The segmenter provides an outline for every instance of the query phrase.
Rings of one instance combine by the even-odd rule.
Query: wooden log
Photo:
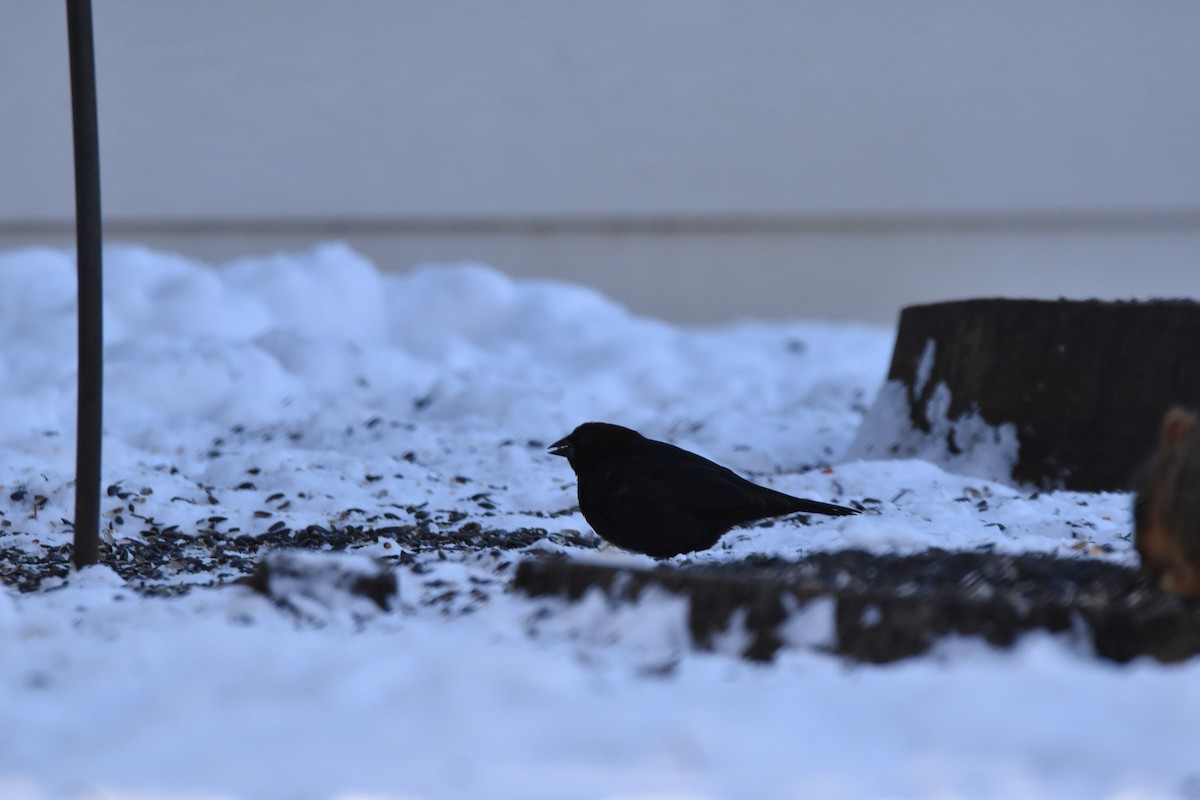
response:
[[[1200,304],[1187,300],[1126,302],[979,299],[908,307],[902,311],[887,384],[866,419],[850,457],[926,457],[950,468],[986,465],[974,474],[1037,487],[1095,491],[1128,491],[1135,471],[1153,450],[1162,414],[1172,405],[1200,406]],[[1006,477],[987,465],[986,448],[1001,451],[1012,445]],[[896,405],[906,405],[899,420]]]
[[[984,552],[929,552],[908,556],[880,555],[859,551],[814,554],[800,561],[754,558],[726,564],[667,566],[645,569],[551,558],[525,559],[518,566],[513,586],[529,595],[577,600],[590,590],[600,591],[613,603],[640,603],[651,586],[688,599],[688,627],[695,646],[710,649],[737,621],[744,658],[769,661],[781,647],[797,645],[787,639],[785,624],[796,613],[807,613],[816,601],[827,601],[829,640],[804,644],[824,648],[853,660],[880,663],[921,655],[946,636],[975,636],[999,648],[1008,648],[1026,632],[1039,631],[1086,637],[1099,657],[1123,663],[1144,655],[1169,663],[1200,654],[1200,602],[1167,594],[1144,582],[1134,569],[1094,559],[1064,559],[1042,554],[1007,555]]]

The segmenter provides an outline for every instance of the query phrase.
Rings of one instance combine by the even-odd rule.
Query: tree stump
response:
[[[1122,491],[1130,488],[1132,476],[1154,448],[1162,415],[1171,405],[1200,406],[1200,304],[1187,300],[1127,302],[977,299],[907,307],[902,312],[887,383],[869,412],[848,457],[869,458],[919,457],[940,463],[948,469],[1012,483],[1086,491]]]

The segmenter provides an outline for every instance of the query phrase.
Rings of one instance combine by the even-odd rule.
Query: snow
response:
[[[336,586],[306,600],[307,615],[231,582],[237,571],[166,575],[161,585],[221,583],[158,597],[101,564],[25,593],[0,589],[1,797],[257,797],[890,796],[1195,797],[1200,795],[1200,666],[1139,660],[1123,667],[1097,659],[1078,636],[1029,635],[1005,652],[973,640],[945,641],[925,656],[883,666],[851,664],[822,650],[832,635],[832,604],[809,603],[780,632],[787,645],[767,666],[740,660],[736,624],[707,652],[690,645],[684,601],[652,590],[635,605],[617,605],[595,592],[575,603],[527,598],[504,588],[519,553],[418,552],[396,562],[401,545],[384,531],[342,566],[363,571],[391,556],[401,600],[391,613],[357,599],[337,609]],[[587,419],[614,421],[702,453],[781,491],[833,502],[861,501],[870,514],[736,529],[693,563],[856,547],[886,552],[987,547],[1133,562],[1128,495],[1033,491],[967,473],[996,455],[941,465],[928,453],[864,460],[846,455],[886,375],[892,332],[877,327],[804,321],[683,329],[637,317],[590,289],[547,281],[517,281],[482,265],[433,265],[402,274],[385,273],[342,244],[245,260],[215,267],[129,245],[106,252],[106,332],[105,537],[114,542],[140,540],[147,525],[257,537],[283,527],[424,525],[447,536],[471,521],[493,530],[544,529],[536,546],[575,558],[647,566],[648,557],[570,544],[590,532],[575,506],[573,474],[544,447]],[[37,554],[66,543],[73,509],[74,283],[72,254],[39,248],[0,254],[0,546]]]
[[[949,413],[953,396],[944,381],[936,384],[925,408],[927,430],[915,430],[909,418],[910,397],[921,397],[929,380],[935,359],[936,345],[931,339],[926,344],[917,367],[914,385],[910,391],[902,381],[888,379],[880,389],[875,401],[863,419],[856,436],[845,455],[848,459],[893,458],[901,456],[929,461],[956,473],[975,476],[1001,482],[1010,481],[1019,453],[1019,443],[1015,425],[1008,423],[995,426],[989,425],[974,407],[952,419]]]

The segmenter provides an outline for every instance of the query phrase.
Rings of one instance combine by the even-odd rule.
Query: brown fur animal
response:
[[[1167,590],[1186,596],[1200,597],[1200,423],[1196,413],[1176,406],[1167,412],[1162,422],[1159,450],[1147,465],[1139,482],[1134,504],[1135,546],[1140,558],[1143,574]]]

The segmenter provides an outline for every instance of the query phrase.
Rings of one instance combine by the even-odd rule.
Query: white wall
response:
[[[303,0],[95,0],[105,210],[111,234],[216,259],[338,236],[388,266],[403,268],[423,260],[479,259],[521,274],[553,274],[590,281],[642,311],[685,320],[798,313],[890,320],[901,303],[989,294],[1132,296],[1200,293],[1200,145],[1200,3],[1081,0],[784,2],[693,0],[442,0],[391,2]],[[68,242],[72,207],[69,104],[63,6],[46,0],[7,0],[0,38],[0,246]]]

